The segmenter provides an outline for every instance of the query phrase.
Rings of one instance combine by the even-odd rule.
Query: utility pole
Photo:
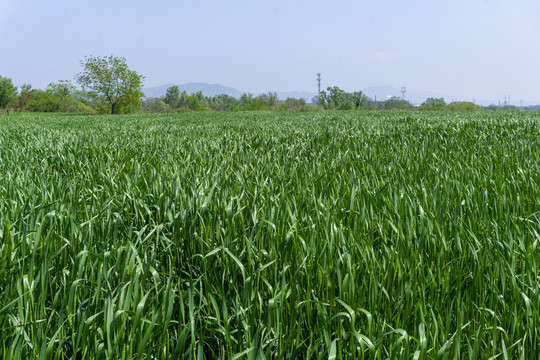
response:
[[[402,100],[406,99],[405,98],[406,90],[407,90],[405,86],[402,86],[401,89],[402,96]]]
[[[318,94],[320,97],[321,91],[321,73],[319,73],[321,72],[317,73],[317,78],[318,90]]]

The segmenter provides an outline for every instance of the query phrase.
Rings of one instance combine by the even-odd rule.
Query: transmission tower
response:
[[[401,88],[402,98],[404,101],[405,97],[406,91],[407,90],[405,86],[404,86],[402,87]]]

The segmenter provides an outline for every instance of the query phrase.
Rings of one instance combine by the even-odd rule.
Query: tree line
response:
[[[10,78],[0,76],[0,107],[17,111],[44,112],[61,112],[126,114],[135,112],[155,113],[202,111],[260,111],[269,110],[291,112],[306,112],[324,110],[406,110],[451,111],[481,110],[481,107],[471,102],[454,102],[447,104],[443,98],[429,98],[418,107],[401,98],[393,97],[383,101],[374,101],[360,91],[349,93],[335,86],[322,90],[309,105],[305,99],[288,98],[284,100],[279,99],[276,92],[270,92],[256,96],[250,93],[243,94],[239,99],[223,94],[207,98],[201,91],[189,94],[185,91],[181,92],[178,86],[170,86],[163,97],[146,98],[142,92],[143,76],[128,68],[125,58],[110,56],[106,57],[87,57],[80,62],[83,70],[73,78],[80,87],[68,80],[61,80],[56,83],[51,83],[44,89],[33,89],[31,85],[24,84],[17,88]],[[487,108],[494,110],[500,108],[493,105]]]
[[[211,97],[206,96],[200,91],[189,95],[185,90],[181,92],[178,86],[172,86],[167,89],[165,96],[144,99],[141,105],[143,111],[159,113],[166,112],[212,111],[262,111],[267,110],[297,112],[306,112],[318,110],[316,106],[308,104],[305,99],[288,98],[283,101],[279,99],[276,92],[270,92],[256,96],[250,93],[244,93],[239,99],[225,94],[218,95]]]

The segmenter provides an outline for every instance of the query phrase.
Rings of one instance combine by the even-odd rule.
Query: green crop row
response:
[[[268,113],[212,113],[161,115],[97,116],[16,114],[0,120],[0,359],[40,358],[267,359],[283,358],[346,359],[532,359],[540,354],[540,116],[536,113],[405,113],[337,112],[290,114]]]

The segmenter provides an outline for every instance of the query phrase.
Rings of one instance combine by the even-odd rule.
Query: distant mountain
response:
[[[175,85],[179,87],[180,92],[185,91],[189,94],[195,93],[201,90],[203,94],[208,97],[212,97],[218,95],[225,94],[236,98],[240,98],[243,93],[235,88],[225,86],[218,84],[196,83],[188,83],[186,84],[167,84],[153,87],[143,88],[143,91],[146,97],[161,97],[165,95],[168,88]]]

